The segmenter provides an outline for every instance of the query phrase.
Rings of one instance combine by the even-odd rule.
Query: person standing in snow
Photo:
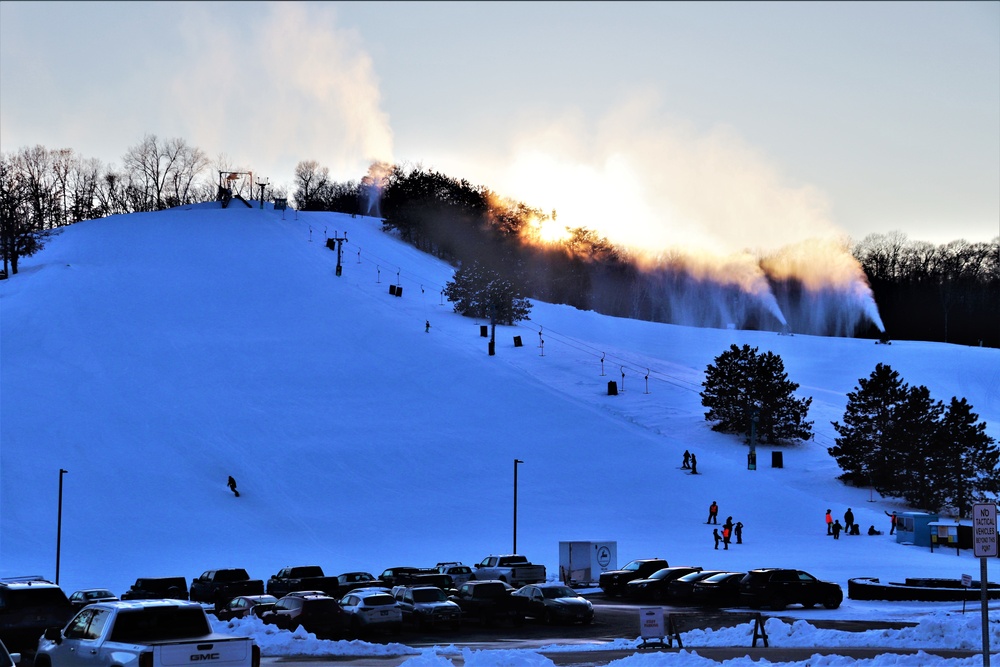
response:
[[[683,456],[682,469],[690,469],[690,454],[688,450],[685,450]]]
[[[838,518],[834,523],[832,527],[832,532],[834,539],[838,539],[842,528]]]
[[[691,474],[698,474],[697,471],[697,462],[696,457],[694,453],[691,453]]]
[[[239,496],[239,492],[237,491],[235,478],[229,475],[227,485],[237,498]]]
[[[827,535],[833,535],[832,529],[833,521],[831,508],[826,510],[825,520],[827,528]]]
[[[429,322],[429,320],[425,321],[425,332],[429,333],[430,327],[431,326]]]
[[[717,527],[713,530],[714,543],[715,543],[714,549],[718,551],[718,546],[721,538]]]
[[[890,517],[890,531],[889,535],[893,535],[896,527],[897,521],[897,516],[895,511],[891,513],[883,511],[885,514]]]
[[[854,524],[854,516],[851,508],[847,508],[849,509],[845,512],[844,519],[845,519],[844,528],[847,534],[851,534]]]
[[[717,502],[713,500],[710,506],[709,511],[708,519],[705,524],[715,523],[717,526],[717,521],[718,507]]]
[[[731,527],[728,525],[724,525],[722,533],[724,545],[724,550],[728,550],[729,545],[731,537]]]
[[[742,522],[737,522],[734,527],[735,537],[736,535],[736,544],[742,544],[742,530],[743,526]]]

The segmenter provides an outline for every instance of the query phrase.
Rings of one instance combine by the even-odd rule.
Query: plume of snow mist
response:
[[[356,31],[336,25],[336,8],[298,3],[264,3],[234,20],[231,7],[225,3],[192,3],[179,9],[185,42],[165,90],[171,97],[170,118],[153,119],[170,125],[158,134],[187,137],[210,154],[225,153],[273,180],[291,179],[297,162],[313,158],[328,167],[334,180],[355,179],[373,160],[393,161],[393,135],[387,113],[383,111],[379,83],[373,63]]]
[[[381,217],[380,206],[381,197],[388,177],[393,167],[387,162],[375,162],[370,166],[367,174],[362,179],[360,185],[360,193],[364,203],[364,215]]]
[[[773,294],[767,279],[756,260],[747,253],[736,253],[724,256],[676,249],[658,257],[638,257],[638,262],[657,289],[653,299],[654,307],[650,314],[651,319],[685,325],[721,328],[732,325],[738,328],[773,329],[787,326],[787,320]]]
[[[787,246],[761,259],[760,265],[770,281],[777,300],[788,319],[790,327],[794,332],[824,335],[853,336],[864,321],[873,324],[881,333],[885,330],[869,284],[861,266],[850,253],[846,244],[830,239],[814,239]]]

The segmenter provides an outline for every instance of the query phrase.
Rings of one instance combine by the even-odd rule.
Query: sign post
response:
[[[998,556],[997,509],[996,504],[992,503],[973,504],[973,530],[974,556],[980,559],[981,611],[982,617],[983,667],[990,667],[989,625],[987,597],[987,585],[988,577],[987,558]]]

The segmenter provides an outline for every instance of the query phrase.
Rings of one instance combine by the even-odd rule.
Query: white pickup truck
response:
[[[474,580],[499,580],[515,587],[519,587],[529,584],[545,582],[546,578],[546,570],[544,566],[530,563],[526,557],[521,555],[492,555],[483,559],[479,564],[475,565]]]
[[[64,628],[48,628],[39,641],[34,667],[189,667],[195,663],[219,667],[260,667],[260,649],[251,639],[214,633],[204,610],[199,604],[174,600],[144,600],[98,603],[87,606],[75,615]]]

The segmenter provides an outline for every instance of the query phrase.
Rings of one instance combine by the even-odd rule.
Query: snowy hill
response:
[[[788,565],[842,583],[855,576],[956,576],[979,568],[971,555],[902,546],[889,537],[826,538],[822,515],[829,506],[839,518],[851,506],[861,526],[889,527],[884,512],[901,506],[834,480],[839,471],[827,453],[850,390],[881,361],[898,370],[906,383],[927,385],[937,400],[966,396],[994,438],[1000,437],[1000,350],[914,342],[874,345],[873,341],[684,327],[618,319],[539,302],[522,327],[498,327],[496,356],[489,356],[477,321],[457,316],[439,294],[452,269],[381,232],[377,219],[207,205],[83,222],[65,229],[0,289],[0,576],[55,573],[58,469],[65,468],[60,582],[65,590],[104,585],[122,593],[137,576],[196,576],[207,568],[238,566],[263,580],[285,565],[320,564],[330,573],[459,560],[469,563],[511,549],[513,460],[519,458],[517,550],[557,574],[559,540],[617,540],[619,566],[633,558],[659,556],[676,563],[730,569]],[[746,446],[736,437],[711,432],[698,396],[705,366],[733,342],[779,353],[801,395],[811,395],[815,441],[782,449],[784,468],[771,468],[771,446],[758,447],[758,470],[746,471]],[[745,525],[743,545],[716,552],[705,519],[710,502]],[[337,254],[324,246],[325,237],[345,234],[342,277],[335,276]],[[700,476],[679,470],[684,449],[697,453]],[[621,395],[607,396],[607,383],[626,374]],[[224,485],[231,474],[242,495],[237,500]],[[990,579],[1000,579],[1000,567],[990,562]],[[397,280],[403,296],[388,293]]]

